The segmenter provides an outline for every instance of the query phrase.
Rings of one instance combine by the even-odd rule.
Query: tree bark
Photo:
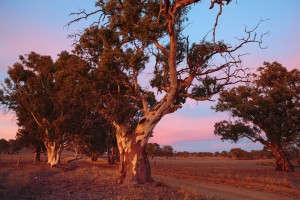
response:
[[[124,126],[117,126],[116,135],[120,158],[119,159],[119,177],[117,181],[118,183],[133,184],[137,184],[149,182],[153,180],[151,176],[150,164],[147,156],[146,149],[146,145],[148,141],[148,137],[141,137],[135,132],[131,134],[127,133],[127,128]]]
[[[116,156],[116,151],[114,147],[110,148],[108,148],[108,152],[107,150],[108,154],[108,164],[114,165],[115,164]]]
[[[35,150],[34,159],[34,163],[39,162],[41,161],[40,156],[40,152],[36,151]]]
[[[92,152],[91,155],[91,160],[94,161],[92,162],[97,161],[98,157],[98,153],[96,152]]]
[[[47,151],[48,163],[50,164],[50,168],[51,167],[59,166],[60,164],[60,160],[62,149],[61,145],[58,145],[57,142],[45,142],[45,144]]]
[[[119,171],[120,175],[118,181],[118,183],[129,183],[136,184],[150,182],[152,181],[150,166],[146,151],[146,146],[141,146],[139,142],[137,143],[135,142],[136,138],[135,135],[130,135],[132,136],[129,136],[118,138],[118,145],[120,153]]]
[[[261,137],[258,137],[257,140],[270,150],[275,158],[276,164],[276,171],[287,171],[292,172],[294,171],[294,167],[286,156],[282,147],[280,144],[280,143],[275,144],[270,142],[268,142]]]
[[[34,154],[34,158],[33,163],[40,162],[41,161],[40,157],[41,151],[41,147],[38,145],[35,146]]]
[[[276,170],[279,171],[287,171],[292,172],[294,171],[294,167],[288,159],[284,153],[284,151],[282,147],[278,145],[271,144],[270,147],[270,149],[273,154],[275,158],[276,164]]]

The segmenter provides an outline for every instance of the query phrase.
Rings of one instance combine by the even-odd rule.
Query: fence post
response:
[[[228,166],[227,177],[229,177],[231,168],[230,167],[230,163]]]
[[[17,166],[19,167],[21,159],[21,157],[20,157],[17,162]]]

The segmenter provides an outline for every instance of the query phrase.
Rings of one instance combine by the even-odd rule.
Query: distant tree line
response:
[[[148,156],[152,158],[157,157],[175,157],[173,158],[179,157],[183,158],[202,157],[228,158],[237,160],[241,160],[264,159],[271,159],[275,158],[271,151],[264,147],[262,150],[253,150],[249,152],[244,150],[240,148],[232,148],[232,149],[228,151],[216,152],[196,152],[180,151],[176,151],[173,147],[169,145],[165,145],[161,146],[159,144],[155,143],[148,143],[147,146],[147,150]],[[294,150],[296,149],[287,149],[286,148],[285,153],[290,160],[294,160],[300,165],[299,155],[298,152]]]
[[[255,43],[261,46],[264,34],[259,37],[256,31],[257,27],[253,29],[245,29],[245,35],[240,37],[236,43],[230,44],[215,37],[219,18],[225,5],[220,1],[213,1],[209,9],[218,7],[219,11],[213,22],[213,30],[197,39],[197,42],[189,41],[189,36],[184,31],[188,23],[188,14],[195,3],[202,2],[198,0],[162,1],[132,1],[98,0],[93,11],[87,14],[84,10],[78,13],[72,13],[78,16],[67,25],[86,19],[91,15],[98,16],[99,20],[80,33],[74,35],[74,47],[71,52],[61,51],[55,60],[48,56],[32,52],[23,56],[7,70],[8,76],[0,86],[0,105],[14,113],[19,127],[17,138],[35,149],[35,157],[37,161],[41,152],[46,151],[47,160],[51,167],[59,165],[61,153],[65,148],[72,148],[75,152],[89,155],[94,162],[101,153],[108,152],[108,161],[113,164],[116,146],[119,154],[118,183],[143,183],[152,181],[150,166],[147,155],[173,157],[177,155],[187,155],[186,152],[175,152],[171,146],[147,145],[149,138],[155,134],[155,127],[164,117],[181,109],[189,98],[199,102],[211,100],[215,95],[220,94],[219,102],[215,109],[221,112],[228,112],[235,121],[220,121],[215,126],[215,134],[220,136],[224,140],[231,140],[235,142],[243,138],[262,143],[274,155],[277,165],[276,169],[282,171],[295,171],[285,152],[290,148],[297,148],[299,153],[300,113],[300,73],[297,69],[289,71],[278,63],[266,63],[258,69],[258,74],[249,75],[247,68],[241,65],[243,52],[239,52],[245,45]],[[242,157],[251,158],[252,156],[240,150],[235,150],[228,154],[237,159]],[[153,90],[140,83],[149,71],[151,79],[146,82]],[[212,153],[195,153],[195,156],[211,156]],[[233,87],[239,82],[239,87]],[[215,2],[220,5],[214,7]],[[222,151],[219,155],[226,155]]]
[[[18,153],[22,148],[22,146],[18,140],[12,140],[14,139],[6,140],[2,138],[1,140],[0,138],[0,154],[11,154]]]

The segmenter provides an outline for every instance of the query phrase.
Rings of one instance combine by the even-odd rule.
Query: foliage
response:
[[[22,63],[16,63],[8,72],[9,76],[5,81],[2,92],[1,101],[11,110],[15,111],[20,129],[17,135],[18,139],[26,146],[34,146],[37,152],[41,152],[45,147],[44,142],[55,142],[61,146],[72,139],[72,136],[76,134],[82,135],[87,134],[85,138],[89,138],[90,144],[95,141],[100,142],[96,139],[99,135],[105,144],[105,137],[103,131],[98,135],[94,135],[100,130],[99,126],[104,125],[99,114],[94,111],[93,104],[86,104],[85,99],[90,98],[89,94],[93,88],[90,83],[94,76],[90,72],[90,65],[83,60],[66,52],[61,52],[56,62],[52,61],[51,57],[47,56],[42,56],[33,52],[26,57],[20,57]],[[91,135],[93,135],[95,140],[91,139]],[[93,144],[91,148],[96,148]],[[100,147],[104,149],[104,145]]]
[[[220,135],[222,140],[229,140],[236,142],[241,139],[247,138],[254,142],[258,141],[271,150],[277,161],[277,170],[293,171],[293,167],[289,162],[284,154],[283,148],[285,148],[289,145],[297,145],[295,138],[299,137],[300,131],[300,72],[296,69],[289,71],[279,63],[275,62],[271,63],[265,62],[263,67],[258,68],[259,74],[252,74],[252,80],[248,85],[230,89],[221,93],[218,104],[215,108],[218,111],[225,111],[229,112],[231,116],[239,119],[234,122],[222,121],[215,124],[215,134]]]
[[[232,159],[252,159],[252,157],[250,153],[246,151],[239,148],[235,148],[231,149],[229,153],[230,153]]]
[[[264,62],[264,67],[259,68],[260,75],[253,74],[253,82],[246,86],[241,86],[223,92],[220,96],[219,102],[215,109],[218,111],[228,111],[233,117],[237,117],[241,120],[234,123],[223,121],[215,124],[215,134],[222,136],[222,139],[227,140],[231,140],[235,142],[242,138],[246,137],[253,141],[258,141],[261,136],[261,130],[265,133],[267,141],[276,144],[285,145],[293,141],[292,138],[300,134],[300,112],[299,108],[300,102],[300,72],[296,69],[289,71],[280,64],[275,62],[273,63]]]
[[[146,147],[146,149],[148,156],[154,158],[152,157],[160,156],[161,154],[162,149],[161,148],[159,144],[155,143],[148,143]]]
[[[0,140],[0,153],[5,152],[5,153],[8,152],[9,147],[8,142],[8,141],[3,138]]]
[[[12,139],[8,140],[8,141],[3,138],[1,139],[0,140],[0,154],[3,153],[13,154],[20,151],[22,148],[23,147],[18,140],[14,140]]]

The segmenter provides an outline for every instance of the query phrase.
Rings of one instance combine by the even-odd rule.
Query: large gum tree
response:
[[[215,109],[218,111],[227,112],[237,120],[235,122],[227,121],[222,121],[215,124],[215,134],[220,135],[222,140],[230,140],[236,142],[241,139],[247,138],[254,142],[259,142],[271,151],[275,158],[276,164],[276,170],[283,171],[294,171],[294,168],[283,150],[287,147],[297,145],[296,138],[299,138],[300,132],[300,72],[296,69],[289,71],[279,63],[275,62],[271,63],[265,62],[263,67],[258,68],[259,74],[253,74],[252,81],[245,86],[241,86],[222,92],[220,96],[219,101]]]
[[[78,42],[75,52],[91,62],[101,77],[99,81],[105,81],[109,93],[102,92],[98,99],[97,111],[109,120],[115,128],[118,147],[120,155],[119,182],[145,183],[152,180],[149,162],[146,153],[146,145],[156,125],[165,115],[170,114],[181,108],[187,98],[199,101],[211,100],[212,96],[218,93],[226,86],[241,81],[240,72],[244,72],[240,65],[240,57],[236,52],[247,43],[262,43],[253,30],[245,30],[246,36],[239,39],[237,44],[232,45],[217,41],[215,37],[218,21],[225,7],[230,1],[212,1],[210,9],[220,9],[213,21],[210,41],[202,40],[197,43],[189,43],[188,36],[182,33],[188,19],[187,14],[194,4],[200,2],[199,0],[179,0],[175,1],[163,0],[136,1],[130,0],[99,0],[96,4],[96,10],[90,14],[83,11],[74,14],[80,14],[71,23],[87,18],[91,15],[99,15],[99,20],[91,28],[87,29]],[[153,100],[154,94],[141,87],[140,82],[146,68],[153,71],[153,76],[149,83],[160,95]]]
[[[80,132],[85,123],[85,119],[89,119],[90,112],[76,100],[74,98],[81,95],[81,91],[84,91],[87,86],[83,84],[79,84],[82,80],[87,78],[86,72],[89,70],[89,65],[84,61],[75,56],[71,55],[66,52],[62,52],[55,63],[50,56],[43,56],[32,52],[25,57],[20,56],[20,62],[16,63],[8,69],[9,78],[6,79],[0,91],[0,99],[1,103],[11,110],[15,112],[20,128],[21,133],[26,131],[25,136],[36,139],[40,142],[43,142],[46,148],[48,161],[51,167],[56,166],[60,164],[60,156],[65,144],[73,134]]]

